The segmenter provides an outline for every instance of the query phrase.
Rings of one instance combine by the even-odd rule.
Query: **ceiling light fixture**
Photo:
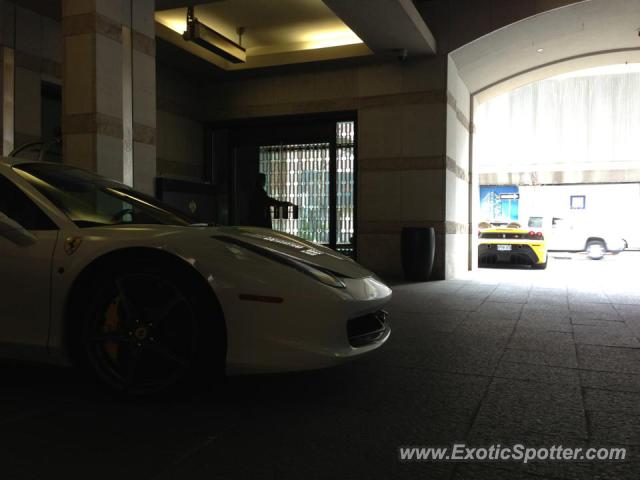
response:
[[[246,49],[206,25],[198,21],[195,15],[193,6],[187,8],[187,27],[183,34],[183,38],[187,41],[190,41],[216,54],[233,63],[242,63],[246,62]]]
[[[537,53],[543,53],[544,51],[544,49],[542,48],[538,48],[537,51]]]

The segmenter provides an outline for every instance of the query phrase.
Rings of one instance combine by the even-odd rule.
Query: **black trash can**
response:
[[[416,228],[414,227],[406,227],[402,229],[401,240],[401,245],[402,263],[405,279],[412,281],[427,281],[431,274],[433,268],[435,252],[435,231],[433,227]]]

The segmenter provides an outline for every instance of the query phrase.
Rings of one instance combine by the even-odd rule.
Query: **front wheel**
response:
[[[194,378],[194,372],[213,359],[207,354],[215,351],[220,339],[210,338],[212,333],[211,315],[207,316],[202,301],[190,291],[188,281],[175,272],[170,275],[154,266],[138,265],[118,271],[113,271],[97,279],[91,290],[93,294],[85,307],[82,317],[81,350],[84,360],[102,382],[115,391],[130,396],[143,396],[170,390]],[[203,339],[209,340],[208,348],[203,348]]]

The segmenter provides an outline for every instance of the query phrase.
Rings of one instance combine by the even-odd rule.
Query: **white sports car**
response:
[[[391,297],[391,290],[373,274],[351,260],[331,250],[282,233],[250,227],[218,227],[199,224],[163,204],[120,183],[66,165],[0,158],[0,268],[1,288],[0,357],[89,367],[108,387],[134,395],[157,392],[197,378],[195,373],[257,373],[314,369],[335,365],[379,347],[391,335],[387,315],[382,308]]]

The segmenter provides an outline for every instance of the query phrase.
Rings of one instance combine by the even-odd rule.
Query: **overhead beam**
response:
[[[326,5],[352,29],[367,45],[374,53],[382,53],[391,51],[406,52],[409,56],[424,55],[434,55],[436,51],[436,42],[431,32],[411,0],[368,0],[364,2],[360,0],[322,0]]]
[[[208,3],[211,3],[222,0],[155,0],[155,10],[158,11],[191,6],[195,6]]]

